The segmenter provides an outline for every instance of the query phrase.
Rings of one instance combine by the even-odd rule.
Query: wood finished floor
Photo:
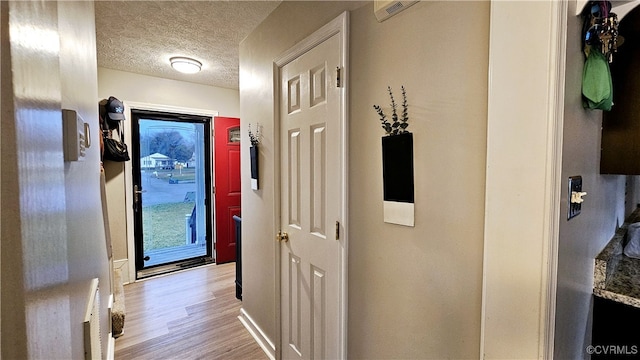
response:
[[[235,263],[220,265],[209,265],[180,272],[152,278],[124,286],[126,315],[125,319],[124,334],[115,340],[115,360],[144,359],[231,359],[269,359],[237,318],[241,307],[241,301],[235,298]]]

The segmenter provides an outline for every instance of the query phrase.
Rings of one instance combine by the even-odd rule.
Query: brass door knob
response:
[[[288,234],[285,232],[278,232],[278,234],[276,236],[277,241],[280,242],[288,242],[289,238]]]

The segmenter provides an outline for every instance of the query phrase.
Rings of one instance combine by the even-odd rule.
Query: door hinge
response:
[[[335,226],[335,239],[338,240],[340,239],[340,222],[338,221],[336,221]]]
[[[338,67],[336,67],[336,87],[341,87],[341,69],[338,65]]]

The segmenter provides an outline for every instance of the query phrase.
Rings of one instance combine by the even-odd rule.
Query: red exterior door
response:
[[[214,117],[214,147],[215,171],[214,169],[215,192],[216,260],[218,264],[235,261],[236,256],[235,223],[233,219],[234,214],[240,217],[241,213],[240,155],[240,118]]]

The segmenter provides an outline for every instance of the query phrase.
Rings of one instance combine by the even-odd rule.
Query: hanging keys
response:
[[[617,52],[618,42],[618,23],[617,14],[610,12],[612,4],[608,1],[592,1],[590,10],[585,21],[585,31],[584,35],[585,53],[587,55],[591,48],[597,48],[607,59],[610,64],[613,59],[613,53]]]

